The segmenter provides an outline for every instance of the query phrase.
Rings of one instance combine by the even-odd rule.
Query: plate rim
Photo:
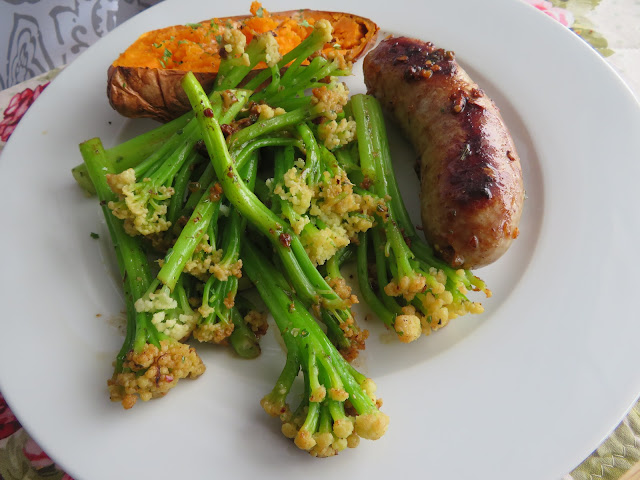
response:
[[[610,75],[613,74],[612,78],[616,79],[618,89],[622,88],[626,90],[628,95],[635,103],[636,112],[640,110],[640,105],[636,97],[628,85],[615,70],[603,59],[587,45],[583,43],[583,41],[576,37],[572,40],[567,40],[567,42],[579,42],[583,44],[580,47],[583,52],[587,49],[592,53],[586,54],[582,54],[592,57],[598,56],[600,68],[606,67]],[[71,65],[64,70],[52,83],[42,95],[52,96],[58,90],[62,87],[63,81],[68,83],[66,79],[72,75],[80,67],[74,67],[74,65],[82,65],[85,57],[97,50],[92,47],[85,52]],[[134,21],[138,24],[142,23],[147,17],[156,16],[155,11],[160,8],[168,10],[169,6],[160,4],[153,7],[149,10],[140,14],[140,18],[135,17],[113,31],[105,38],[101,39],[95,44],[100,48],[106,47],[108,38],[114,36],[114,33],[118,32],[127,24]],[[30,117],[37,115],[37,106],[33,112],[29,111],[14,133],[15,138],[19,139],[27,135],[27,130],[32,122]],[[14,137],[12,136],[1,156],[0,165],[0,171],[7,168],[8,158],[13,151],[19,140],[14,141]],[[531,11],[532,18],[540,18],[534,22],[539,22],[539,25],[546,25],[544,28],[559,32],[564,31],[564,27],[555,24],[552,19],[548,19],[541,12],[537,17],[533,17],[534,13]],[[3,392],[4,397],[11,406],[18,418],[22,421],[21,409],[18,404],[13,402],[14,392],[9,393]],[[619,412],[617,416],[622,419],[626,413],[633,405],[637,396],[637,388],[634,394],[634,398],[624,412]],[[507,7],[508,1],[504,1],[500,0],[493,3],[494,8],[498,8],[501,6],[505,8],[514,8],[512,7]],[[522,3],[522,7],[515,8],[534,8]],[[615,427],[615,425],[610,425],[609,434]],[[561,34],[566,36],[574,34],[567,32]],[[25,424],[29,426],[29,421],[25,418]],[[56,450],[55,446],[51,446],[51,451]],[[38,433],[35,433],[34,438],[39,438]],[[2,384],[2,375],[0,375],[0,384]],[[169,3],[177,4],[177,0]],[[0,367],[0,374],[3,372],[2,367]],[[585,456],[589,453],[585,451]],[[594,444],[593,448],[598,446]],[[542,20],[543,16],[546,19]]]

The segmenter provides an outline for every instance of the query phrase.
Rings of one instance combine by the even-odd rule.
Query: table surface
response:
[[[107,2],[100,12],[101,0],[95,0],[74,11],[68,8],[56,11],[57,15],[46,16],[30,2],[14,2],[0,5],[0,33],[0,55],[5,54],[6,68],[0,70],[0,152],[22,116],[39,94],[58,73],[68,63],[101,36],[114,28],[117,24],[159,0],[129,0],[121,2]],[[640,0],[524,0],[551,16],[579,35],[602,55],[640,99]],[[640,480],[640,403],[635,405],[611,435],[575,469],[565,475],[564,480],[618,479],[629,480]],[[0,392],[0,479],[69,479],[28,435],[11,412]],[[33,19],[54,19],[58,27],[66,22],[92,21],[88,17],[93,15],[93,29],[85,30],[81,41],[57,42],[58,52],[45,52],[46,61],[39,61],[37,51],[33,55],[31,65],[23,64],[18,68],[10,68],[12,50],[16,49],[13,39],[2,36],[26,27],[17,20],[29,17]],[[40,24],[41,29],[29,33],[38,36],[54,35],[55,26]],[[13,29],[8,25],[9,17],[14,19]],[[47,3],[48,8],[63,1]],[[75,19],[62,14],[75,14]],[[95,18],[103,19],[96,24]]]

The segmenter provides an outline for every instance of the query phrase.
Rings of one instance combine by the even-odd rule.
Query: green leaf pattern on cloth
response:
[[[7,480],[62,480],[66,475],[52,463],[39,468],[29,459],[25,453],[26,444],[31,441],[27,433],[23,430],[20,430],[7,438],[5,442],[0,442],[0,478]]]
[[[554,7],[566,9],[572,13],[574,17],[574,23],[569,27],[605,57],[609,56],[615,52],[608,47],[608,42],[595,28],[593,24],[587,17],[601,2],[601,0],[550,0]]]
[[[616,480],[623,476],[630,468],[640,460],[640,438],[638,434],[640,430],[640,408],[637,403],[623,421],[619,425],[611,436],[581,464],[565,477],[565,480]]]

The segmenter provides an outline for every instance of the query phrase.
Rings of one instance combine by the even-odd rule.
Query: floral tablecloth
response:
[[[640,0],[524,0],[552,17],[580,36],[603,55],[640,98]],[[117,10],[109,10],[111,2],[103,0],[75,1],[76,10],[60,6],[59,14],[72,12],[77,16],[80,6],[92,14],[95,28],[88,36],[84,29],[85,38],[69,43],[69,51],[53,59],[38,51],[16,56],[23,61],[21,70],[8,60],[5,77],[0,74],[0,116],[0,152],[24,113],[62,68],[93,41],[115,27],[118,22],[158,0],[126,0],[124,4],[128,9],[118,17]],[[0,392],[0,480],[37,479],[70,479],[29,436],[11,411]],[[608,439],[604,442],[578,467],[565,475],[564,480],[619,479],[640,461],[640,403],[633,408]],[[0,0],[17,5],[38,3],[33,1]],[[25,80],[7,88],[11,82],[25,78]],[[46,57],[44,64],[38,60]],[[100,10],[104,16],[101,23]],[[3,21],[0,14],[0,27]]]

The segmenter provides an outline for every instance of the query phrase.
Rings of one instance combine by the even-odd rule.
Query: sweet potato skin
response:
[[[187,70],[183,70],[119,65],[115,62],[108,68],[107,97],[112,107],[122,115],[132,118],[152,118],[162,122],[168,121],[190,110],[189,102],[183,91],[180,83]],[[356,24],[362,37],[359,43],[343,51],[346,61],[354,62],[368,51],[375,43],[379,29],[377,25],[369,19],[348,13],[307,10],[293,10],[284,12],[275,12],[270,14],[273,18],[298,16],[329,19],[333,25],[348,19]],[[212,87],[216,77],[216,71],[193,71],[206,90]],[[231,21],[240,22],[251,17],[251,14],[217,19],[222,22]],[[341,38],[336,38],[338,44]]]
[[[117,67],[110,65],[108,72],[108,96],[111,106],[117,111],[124,116],[132,118],[148,117],[163,122],[176,118],[190,109],[188,98],[181,87],[180,81],[186,72],[175,70],[164,70],[145,67]],[[197,78],[206,90],[212,88],[216,75],[215,73],[196,73]]]

